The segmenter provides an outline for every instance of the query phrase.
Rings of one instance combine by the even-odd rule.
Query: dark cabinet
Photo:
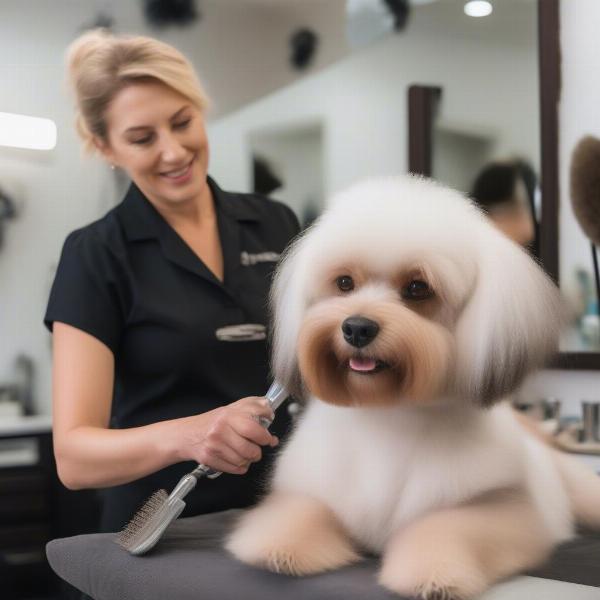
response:
[[[10,454],[10,449],[22,448],[27,460],[0,461],[0,579],[2,587],[1,598],[7,600],[43,599],[62,600],[79,598],[80,594],[70,589],[53,573],[46,560],[45,546],[48,541],[55,538],[97,531],[99,510],[95,493],[91,491],[69,491],[59,482],[53,456],[51,432],[39,432],[25,434],[13,433],[0,435],[0,457]]]

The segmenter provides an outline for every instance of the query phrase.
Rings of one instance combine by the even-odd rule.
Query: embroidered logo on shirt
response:
[[[238,342],[262,340],[266,339],[266,326],[259,324],[238,324],[217,329],[215,333],[218,340],[223,341],[229,341]]]
[[[241,260],[241,264],[244,266],[250,266],[254,265],[258,263],[269,262],[277,262],[281,254],[274,252],[266,252],[254,254],[251,254],[245,251],[242,251],[240,256]]]

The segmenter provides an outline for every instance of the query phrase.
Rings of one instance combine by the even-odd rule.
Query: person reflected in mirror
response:
[[[289,417],[285,408],[279,411],[269,432],[258,423],[260,417],[274,417],[264,395],[270,382],[267,343],[267,305],[272,273],[278,256],[300,229],[297,219],[289,207],[260,195],[225,192],[208,176],[209,146],[204,124],[208,100],[190,62],[176,48],[149,37],[113,36],[103,31],[92,31],[75,40],[68,51],[69,76],[76,97],[77,129],[86,147],[129,176],[132,184],[122,202],[100,219],[71,233],[66,239],[48,303],[44,324],[53,332],[53,428],[55,456],[60,479],[69,489],[103,488],[102,531],[119,531],[156,489],[170,489],[199,462],[225,474],[186,499],[185,516],[247,506],[256,501],[273,449],[288,429]],[[76,201],[89,202],[95,190],[90,190]]]
[[[521,245],[528,248],[533,255],[537,256],[537,228],[535,202],[538,181],[534,170],[526,161],[519,159],[507,161],[495,161],[485,166],[477,176],[474,182],[470,196],[487,214],[492,222],[507,236]]]

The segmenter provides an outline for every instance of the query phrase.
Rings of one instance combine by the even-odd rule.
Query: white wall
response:
[[[435,127],[433,131],[432,177],[439,181],[466,193],[470,193],[477,174],[493,159],[493,143],[481,135],[476,136]]]
[[[63,90],[62,56],[66,40],[71,39],[77,26],[89,16],[79,3],[72,2],[67,11],[43,10],[40,18],[32,19],[20,2],[3,2],[0,23],[0,110],[50,118],[58,124],[58,145],[52,152],[38,152],[0,148],[0,184],[11,190],[16,189],[17,198],[23,203],[23,215],[6,226],[4,246],[0,251],[0,381],[10,380],[15,356],[22,351],[34,359],[38,377],[34,394],[41,412],[49,412],[50,339],[43,330],[42,319],[58,254],[67,231],[93,219],[112,201],[109,178],[99,163],[82,161],[71,123],[73,116]]]
[[[250,144],[253,152],[267,160],[282,182],[283,186],[271,194],[292,208],[303,225],[307,211],[320,213],[324,204],[322,134],[320,124],[315,124],[301,129],[291,129],[262,131],[251,137]]]

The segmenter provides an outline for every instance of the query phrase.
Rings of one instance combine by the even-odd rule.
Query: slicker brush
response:
[[[169,495],[165,489],[158,490],[151,496],[116,538],[116,543],[133,555],[143,555],[154,547],[170,524],[179,516],[185,507],[183,499],[196,485],[198,479],[205,477],[213,479],[223,474],[203,464],[199,464],[193,471],[185,475]],[[271,409],[275,411],[287,397],[287,391],[277,382],[273,382],[266,395]],[[260,423],[268,428],[272,422],[266,419],[260,419]]]

